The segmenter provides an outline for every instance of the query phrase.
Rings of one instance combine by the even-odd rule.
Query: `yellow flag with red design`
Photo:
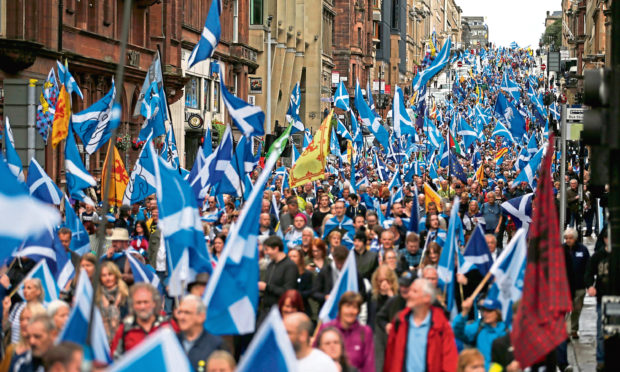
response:
[[[311,142],[300,156],[290,171],[290,187],[291,189],[319,179],[324,179],[325,175],[325,167],[329,151],[333,108],[330,113],[324,120]]]
[[[69,124],[71,113],[70,103],[71,98],[64,85],[62,85],[56,104],[54,118],[52,126],[52,146],[55,148],[60,142],[66,138],[68,134]]]
[[[108,163],[112,152],[112,162],[113,160],[112,170],[110,177],[111,182],[110,185],[109,194],[108,192],[110,206],[121,206],[122,204],[124,193],[129,181],[129,176],[125,168],[124,164],[116,146],[111,145],[115,141],[110,141],[108,147],[107,155],[103,166],[102,179],[102,184],[101,186],[102,192],[105,188],[105,184],[107,179]]]

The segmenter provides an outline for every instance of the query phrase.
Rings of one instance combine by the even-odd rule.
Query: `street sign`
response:
[[[550,52],[547,56],[547,61],[548,67],[550,72],[560,72],[560,52]]]
[[[334,85],[338,85],[340,81],[340,76],[339,72],[332,71],[332,84]]]
[[[457,63],[457,67],[460,68],[461,68],[463,64],[462,61],[458,61]]]
[[[567,120],[568,122],[581,123],[583,122],[583,117],[584,109],[581,107],[567,107]]]
[[[546,65],[544,64],[542,64],[540,68],[542,68],[540,69],[544,71],[546,69]]]

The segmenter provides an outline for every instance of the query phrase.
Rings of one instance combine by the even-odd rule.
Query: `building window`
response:
[[[210,111],[211,105],[211,80],[207,79],[204,79],[204,89],[203,93],[204,99],[204,111]]]
[[[263,23],[263,0],[250,0],[250,24],[253,25],[262,25]]]
[[[358,46],[362,47],[362,29],[360,26],[357,31],[358,31]]]
[[[391,23],[391,27],[396,30],[399,26],[399,13],[400,15],[399,6],[399,0],[393,0],[392,4]]]
[[[357,82],[357,77],[356,64],[352,64],[351,70],[352,78],[352,82]]]
[[[191,77],[185,87],[185,106],[188,108],[199,109],[199,79],[196,77]]]
[[[233,7],[233,43],[237,43],[238,41],[238,36],[239,32],[238,28],[239,12],[239,7],[238,0],[234,0]]]
[[[218,113],[220,112],[220,104],[219,106],[220,100],[220,87],[219,82],[215,82],[215,83],[213,87],[213,99],[214,97],[213,104],[213,111],[214,111]]]

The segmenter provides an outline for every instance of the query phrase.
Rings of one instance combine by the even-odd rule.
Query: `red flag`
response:
[[[549,145],[540,172],[540,178],[533,209],[533,221],[530,227],[530,238],[528,246],[527,260],[521,304],[514,321],[511,336],[515,359],[525,368],[541,361],[562,342],[567,339],[565,316],[571,309],[571,301],[563,251],[560,242],[559,222],[554,201],[552,177],[550,173],[552,158],[554,151],[554,139],[552,135],[549,139]]]

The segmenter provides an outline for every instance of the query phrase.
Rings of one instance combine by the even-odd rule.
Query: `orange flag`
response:
[[[116,147],[112,145],[113,141],[109,142],[107,155],[103,166],[101,190],[104,190],[107,178],[108,162],[110,157],[110,153],[112,152],[113,160],[112,172],[110,176],[111,183],[108,195],[109,197],[109,206],[122,206],[123,197],[125,190],[129,181],[129,177],[121,157]],[[113,147],[113,152],[111,151]]]
[[[431,202],[435,202],[435,203],[437,207],[438,211],[442,211],[441,202],[441,197],[426,183],[425,182],[423,189],[425,196],[425,207],[428,212],[428,204]]]
[[[55,109],[55,113],[52,126],[52,145],[54,148],[63,140],[67,137],[68,133],[70,116],[71,115],[70,102],[71,98],[64,85],[62,85],[57,101]]]
[[[330,145],[331,125],[333,109],[325,119],[317,131],[312,141],[307,147],[297,160],[295,164],[290,171],[290,187],[291,189],[325,177],[325,172],[324,172]]]

